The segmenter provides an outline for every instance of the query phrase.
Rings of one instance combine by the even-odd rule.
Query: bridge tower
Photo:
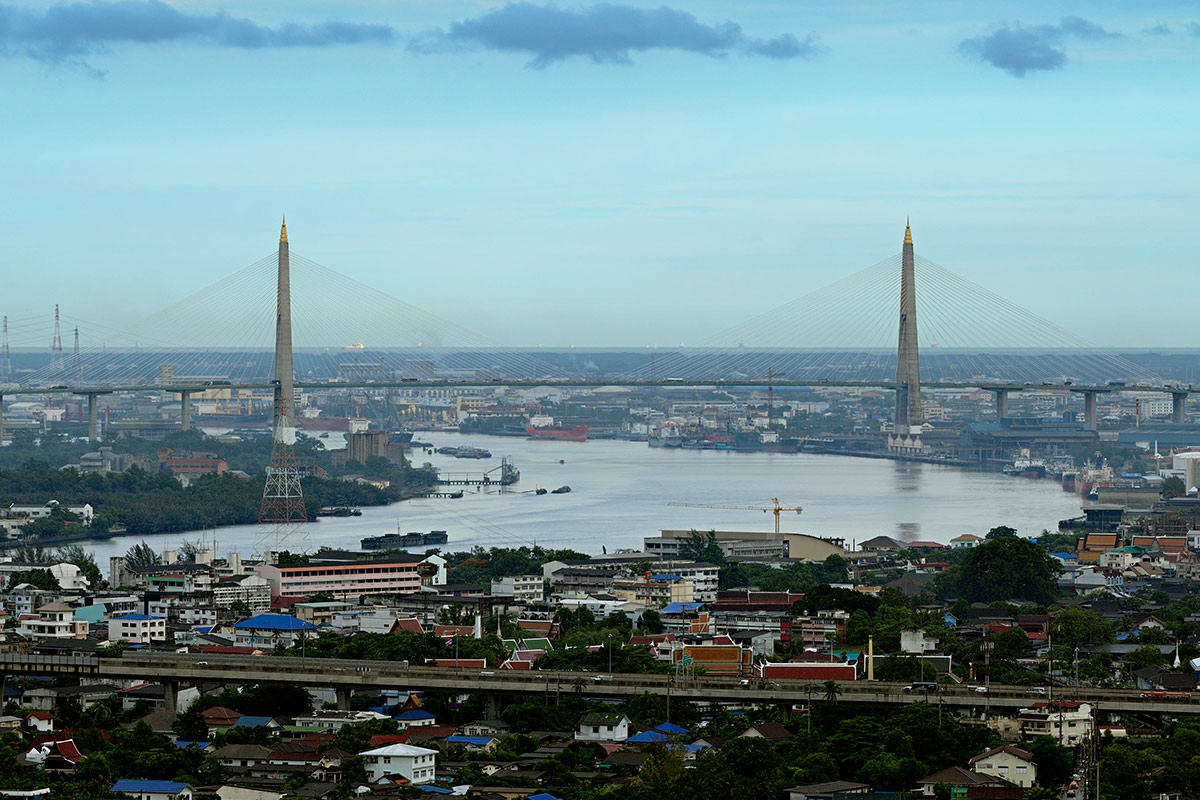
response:
[[[260,531],[255,547],[257,553],[264,556],[270,551],[278,552],[284,544],[299,538],[294,544],[306,549],[309,536],[304,525],[307,517],[294,449],[296,434],[290,292],[290,256],[285,219],[281,227],[278,253],[276,327],[274,369],[274,407],[272,456],[267,471],[259,517]]]
[[[6,314],[3,318],[2,338],[0,338],[0,381],[5,381],[11,377],[11,363],[8,334],[8,323]]]
[[[78,384],[82,383],[82,364],[80,354],[80,348],[79,329],[76,325],[74,329],[74,335],[72,365],[72,380]]]
[[[55,310],[53,336],[51,350],[51,371],[57,376],[61,372],[63,365],[63,349],[61,337],[59,306],[56,303]]]
[[[920,378],[916,302],[914,278],[914,250],[910,226],[906,220],[902,257],[901,302],[899,321],[899,334],[896,387],[896,399],[894,432],[897,437],[907,435],[913,426],[918,427],[924,423],[920,392]]]

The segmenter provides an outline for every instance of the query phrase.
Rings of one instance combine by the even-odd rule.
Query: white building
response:
[[[1090,704],[1070,701],[1036,702],[1030,708],[1022,709],[1019,718],[1023,738],[1032,739],[1041,736],[1052,736],[1065,746],[1072,747],[1089,738],[1093,725],[1093,720]]]
[[[54,509],[60,507],[60,503],[54,499],[43,505],[22,505],[14,504],[9,506],[5,515],[10,518],[31,521],[49,517]],[[83,524],[90,525],[94,515],[94,508],[89,504],[65,506],[65,510],[80,517]]]
[[[495,597],[511,597],[516,602],[534,603],[541,602],[544,598],[544,578],[540,575],[518,575],[491,579],[491,595]]]
[[[74,608],[64,603],[51,603],[37,609],[37,617],[22,620],[17,629],[20,635],[33,639],[82,639],[87,637],[90,627],[88,622],[74,620]]]
[[[415,785],[432,782],[435,776],[437,751],[405,744],[393,744],[360,753],[370,783],[377,784],[383,781],[389,776],[402,776]]]
[[[1002,746],[988,750],[970,760],[970,768],[976,772],[1001,778],[1023,788],[1028,788],[1036,785],[1037,768],[1033,761],[1033,755],[1029,752],[1011,745]]]
[[[629,738],[629,728],[631,721],[627,716],[617,713],[594,712],[585,715],[581,720],[574,738],[579,741],[616,742],[622,742]]]
[[[246,574],[222,578],[212,585],[213,603],[217,608],[229,608],[234,602],[241,601],[247,605],[251,614],[260,614],[270,610],[271,592],[270,582],[257,574]]]
[[[130,614],[110,618],[108,626],[109,632],[109,639],[114,642],[124,642],[132,644],[149,644],[166,640],[166,619],[142,614]]]

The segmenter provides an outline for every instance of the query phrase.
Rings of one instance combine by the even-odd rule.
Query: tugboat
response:
[[[1040,458],[1034,458],[1028,448],[1021,448],[1019,454],[1012,463],[1003,468],[1003,472],[1008,475],[1013,475],[1030,478],[1044,478],[1046,474],[1046,466],[1044,460]]]

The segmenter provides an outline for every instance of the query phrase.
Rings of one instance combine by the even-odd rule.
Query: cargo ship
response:
[[[563,441],[586,442],[587,438],[588,426],[569,426],[555,425],[552,418],[541,416],[533,416],[524,431],[530,438]]]

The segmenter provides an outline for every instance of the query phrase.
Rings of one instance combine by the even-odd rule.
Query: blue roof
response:
[[[307,630],[315,630],[316,626],[292,616],[281,614],[260,614],[236,623],[233,627],[239,629],[267,629],[284,631]]]
[[[672,573],[661,573],[659,574],[655,574],[651,576],[652,580],[669,581],[676,581],[681,580],[681,575]]]
[[[671,614],[675,614],[697,610],[705,605],[701,602],[675,602],[669,604],[663,608],[662,613]]]
[[[110,791],[135,794],[144,793],[179,794],[189,787],[186,783],[163,780],[120,779],[110,789]]]
[[[395,719],[401,721],[408,721],[430,719],[435,718],[435,715],[429,712],[420,710],[412,710],[410,711],[404,712],[396,716]]]
[[[450,789],[422,784],[410,785],[410,788],[414,788],[428,793],[445,794],[454,794],[454,792]]]
[[[446,738],[444,741],[451,744],[461,743],[462,744],[470,744],[480,746],[487,746],[495,739],[492,737],[482,736],[453,735]]]
[[[540,794],[530,795],[528,800],[562,800],[555,796],[548,793],[538,793]]]
[[[147,621],[155,619],[162,619],[159,617],[154,617],[143,614],[127,614],[126,615],[116,616],[110,619],[115,620],[142,621]]]
[[[657,730],[667,734],[678,734],[689,733],[688,729],[679,726],[668,722],[665,722],[655,727],[655,730]]]
[[[1050,555],[1062,559],[1077,559],[1077,556],[1075,554],[1063,552],[1054,552]]]
[[[213,743],[209,742],[190,741],[176,740],[174,744],[181,749],[193,745],[203,749],[208,747]]]
[[[267,716],[242,716],[234,723],[234,727],[252,727],[269,726],[275,723],[274,718]]]
[[[626,743],[648,743],[663,742],[667,740],[667,735],[661,731],[651,729],[647,731],[642,732],[630,737],[625,740]]]

